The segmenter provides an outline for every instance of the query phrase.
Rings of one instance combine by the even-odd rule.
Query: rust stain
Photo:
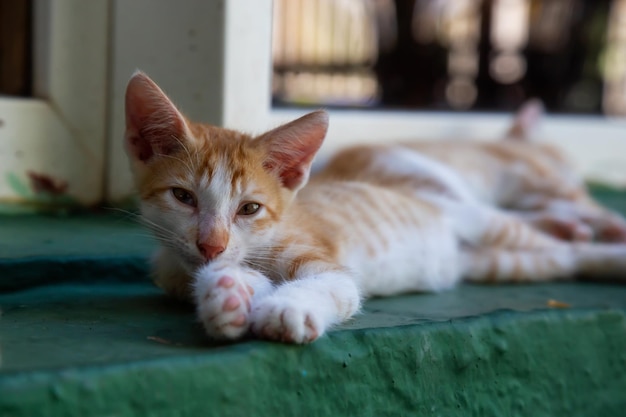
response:
[[[66,193],[68,186],[67,181],[56,179],[48,175],[36,173],[32,171],[28,171],[27,174],[30,180],[30,184],[32,189],[37,193],[48,193],[54,195],[62,195]]]

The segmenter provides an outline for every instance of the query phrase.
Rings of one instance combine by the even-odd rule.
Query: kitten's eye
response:
[[[192,207],[196,207],[197,204],[195,196],[190,192],[184,189],[180,188],[172,188],[172,192],[176,199],[183,203],[184,204]]]
[[[261,206],[260,204],[252,202],[244,204],[239,208],[237,215],[243,215],[245,216],[250,215],[257,213]]]

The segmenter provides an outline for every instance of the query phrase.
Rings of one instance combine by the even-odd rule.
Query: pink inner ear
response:
[[[317,111],[304,116],[299,119],[277,128],[262,136],[260,140],[268,146],[268,157],[264,164],[265,168],[271,171],[277,172],[284,186],[289,189],[294,190],[303,186],[308,178],[310,167],[313,159],[320,147],[326,134],[328,123],[328,115],[322,111]]]
[[[159,87],[143,73],[137,73],[131,78],[126,91],[126,132],[127,148],[132,155],[141,161],[146,162],[155,155],[164,154],[170,154],[178,149],[181,145],[181,140],[185,138],[186,127],[183,117]]]
[[[300,149],[284,149],[271,154],[271,159],[265,162],[264,167],[269,170],[276,170],[284,186],[289,189],[296,189],[308,176],[308,172],[313,158],[318,148],[314,149],[307,149],[300,153]]]
[[[513,124],[508,130],[507,137],[511,139],[524,140],[529,139],[532,132],[537,126],[539,124],[544,113],[544,107],[542,102],[538,99],[530,99],[524,103],[516,115]]]
[[[138,159],[143,162],[148,161],[154,154],[154,152],[148,141],[142,139],[141,136],[135,135],[128,137],[127,141],[127,145],[132,154]]]

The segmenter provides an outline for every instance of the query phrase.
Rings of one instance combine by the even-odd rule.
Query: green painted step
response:
[[[78,215],[70,217],[25,215],[19,216],[0,216],[0,292],[16,290],[34,286],[54,284],[64,282],[80,282],[88,284],[96,282],[148,282],[147,258],[155,247],[147,231],[134,221],[132,215],[107,214]]]
[[[492,288],[467,286],[438,295],[415,295],[369,301],[359,317],[310,346],[288,346],[258,341],[246,341],[228,346],[207,342],[189,307],[171,302],[147,284],[65,285],[34,288],[0,296],[3,315],[0,324],[2,363],[0,375],[0,416],[140,416],[199,415],[232,416],[341,416],[421,415],[428,416],[529,416],[622,416],[626,407],[626,287],[584,283]],[[549,298],[572,304],[570,309],[554,310],[546,308]]]
[[[124,216],[91,214],[64,218],[40,216],[0,217],[0,417],[9,416],[379,416],[394,415],[449,416],[626,416],[626,286],[604,283],[560,283],[529,286],[465,286],[440,294],[418,294],[367,301],[361,315],[309,346],[288,346],[253,340],[232,344],[217,344],[206,340],[190,306],[168,299],[149,283],[145,260],[154,246],[142,229]],[[622,194],[603,190],[602,199],[618,209],[626,200]],[[568,308],[550,308],[549,299],[568,304]]]

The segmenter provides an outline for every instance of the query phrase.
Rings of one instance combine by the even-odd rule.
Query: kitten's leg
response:
[[[463,276],[467,281],[485,283],[518,282],[539,282],[551,280],[571,278],[575,273],[577,268],[574,252],[565,244],[563,247],[540,251],[524,250],[511,250],[495,248],[467,249],[463,250],[464,268]]]
[[[603,218],[603,222],[595,227],[596,231],[596,237],[598,241],[603,242],[622,243],[626,243],[626,221],[620,216],[610,212],[607,217]]]
[[[590,196],[580,200],[569,200],[545,196],[541,196],[541,200],[534,205],[520,204],[522,211],[516,211],[515,214],[537,227],[552,235],[565,240],[574,240],[578,241],[593,240],[603,242],[626,243],[626,221],[621,215],[603,207],[594,201]]]
[[[606,278],[617,279],[621,281],[626,281],[626,244],[620,243],[615,244],[611,243],[604,243],[584,244],[574,244],[574,250],[576,255],[578,272],[585,277],[605,279]]]
[[[544,210],[532,211],[527,212],[517,211],[514,212],[508,211],[511,215],[521,218],[527,223],[549,235],[565,241],[587,242],[592,240],[594,236],[594,231],[590,226],[575,216],[559,214]]]
[[[235,339],[241,337],[248,331],[250,324],[250,311],[257,302],[271,292],[273,287],[269,279],[259,272],[246,267],[215,262],[201,267],[194,275],[193,296],[199,318],[210,337],[217,339]]]
[[[452,219],[454,228],[462,242],[474,247],[493,247],[515,249],[535,249],[550,248],[560,244],[560,241],[532,227],[517,217],[487,206],[461,203],[449,200],[440,200],[437,205]]]
[[[191,272],[186,270],[186,268],[176,255],[166,248],[159,248],[152,258],[153,279],[156,285],[163,290],[169,295],[179,299],[187,301],[191,300],[191,285],[192,279]]]
[[[495,248],[477,249],[467,249],[463,250],[464,270],[464,278],[470,281],[490,283],[505,282],[537,282],[561,279],[569,279],[579,275],[597,279],[616,278],[621,280],[626,279],[626,245],[582,243],[570,244],[564,244],[540,251],[524,250],[513,251]]]
[[[603,242],[626,243],[626,221],[621,215],[601,206],[589,197],[589,198],[580,202],[554,199],[546,207],[546,212],[556,216],[567,217],[572,217],[585,224],[592,229],[594,237],[597,241]]]
[[[339,270],[324,270],[312,265],[303,267],[299,272],[296,280],[288,282],[279,286],[274,293],[260,301],[252,313],[252,331],[257,335],[267,339],[295,343],[308,343],[320,337],[329,327],[346,320],[356,313],[360,307],[360,294],[353,277],[346,272]]]
[[[601,242],[626,243],[626,221],[620,216],[609,212],[607,216],[602,218],[602,223],[595,226],[595,232],[597,240]]]

